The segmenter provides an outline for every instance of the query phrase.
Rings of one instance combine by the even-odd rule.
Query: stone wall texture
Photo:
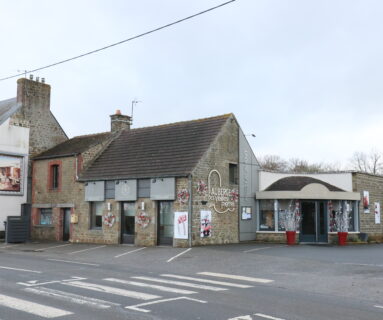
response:
[[[375,224],[374,207],[374,202],[379,202],[382,210],[383,210],[383,176],[380,176],[363,173],[353,173],[353,192],[360,192],[362,197],[364,191],[369,191],[369,213],[364,213],[363,201],[360,202],[359,210],[360,220],[360,232],[367,233],[370,240],[383,241],[383,215],[381,212],[382,220],[380,224]]]

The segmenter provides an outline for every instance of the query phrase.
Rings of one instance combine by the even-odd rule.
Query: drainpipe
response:
[[[192,205],[193,194],[192,187],[192,177],[191,173],[188,177],[188,187],[190,195],[189,200],[188,207],[189,205],[188,214],[188,222],[189,220],[188,227],[189,231],[188,229],[189,234],[188,238],[189,242],[189,246],[191,249],[192,245]]]
[[[76,180],[77,182],[79,178],[78,173],[78,154],[76,154],[75,157],[75,174]]]

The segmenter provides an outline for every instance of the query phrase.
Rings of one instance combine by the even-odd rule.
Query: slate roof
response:
[[[111,137],[111,132],[106,132],[102,133],[88,135],[78,136],[68,140],[60,144],[59,144],[52,148],[41,153],[32,159],[37,160],[52,158],[72,156],[76,154],[79,154],[85,151],[91,147],[97,144],[101,143],[105,141]]]
[[[329,190],[330,191],[345,191],[335,186],[325,182],[321,180],[310,177],[300,176],[290,176],[292,177],[288,177],[280,179],[275,182],[268,187],[265,191],[299,191],[307,185],[310,184],[315,183],[320,184],[326,186]]]
[[[91,180],[109,180],[133,178],[145,178],[171,176],[187,176],[194,168],[202,156],[207,150],[218,134],[223,126],[230,117],[235,117],[231,114],[228,114],[220,116],[190,121],[181,122],[164,125],[124,130],[104,151],[88,168],[79,179],[84,181]]]
[[[22,104],[21,103],[17,103],[17,98],[13,98],[1,101],[0,102],[0,125],[4,122],[10,117],[20,108]]]

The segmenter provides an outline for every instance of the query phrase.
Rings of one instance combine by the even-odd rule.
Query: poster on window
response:
[[[364,213],[370,213],[369,206],[369,191],[363,191],[363,203]]]
[[[212,220],[212,216],[211,211],[206,211],[202,210],[200,213],[201,225],[200,234],[201,238],[210,237],[211,237],[212,230],[212,226],[211,224]]]
[[[22,182],[21,171],[23,159],[22,157],[18,157],[5,155],[0,155],[0,193],[15,192],[22,192]]]
[[[174,238],[179,239],[188,239],[188,212],[175,212],[174,215]]]
[[[380,204],[379,202],[375,202],[374,205],[375,220],[375,224],[379,224],[381,223],[381,219]]]

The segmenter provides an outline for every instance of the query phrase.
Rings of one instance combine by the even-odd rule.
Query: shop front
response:
[[[343,174],[337,174],[317,176],[279,174],[267,172],[261,172],[260,179],[260,188],[263,182],[267,187],[255,194],[259,210],[257,234],[257,239],[267,241],[284,241],[286,229],[286,216],[293,207],[299,217],[295,227],[298,234],[298,243],[329,243],[337,233],[340,223],[337,218],[342,212],[347,212],[347,227],[349,233],[359,233],[359,204],[361,195],[357,192],[352,192],[352,185],[351,180],[347,181],[347,176]]]

